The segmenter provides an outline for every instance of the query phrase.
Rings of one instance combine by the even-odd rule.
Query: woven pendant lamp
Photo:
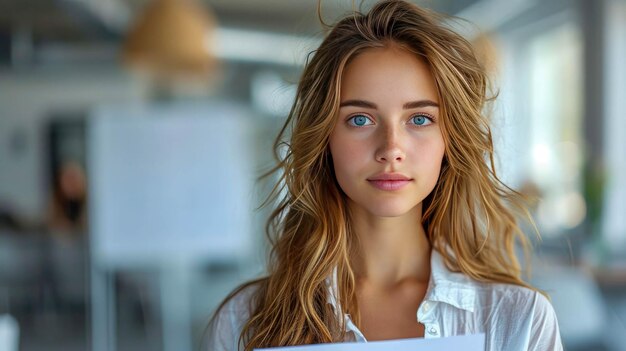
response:
[[[132,67],[160,77],[198,77],[210,74],[216,64],[216,60],[212,53],[212,36],[215,26],[214,18],[207,10],[191,0],[153,0],[137,18],[130,31],[123,46],[123,61]]]

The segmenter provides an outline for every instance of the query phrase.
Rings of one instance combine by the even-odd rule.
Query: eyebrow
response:
[[[366,108],[372,109],[376,109],[378,108],[376,104],[368,101],[362,100],[354,99],[352,100],[348,100],[341,102],[339,108],[343,107],[350,106]],[[420,100],[416,101],[412,101],[408,102],[403,105],[403,109],[410,109],[426,107],[439,107],[439,104],[431,100]]]

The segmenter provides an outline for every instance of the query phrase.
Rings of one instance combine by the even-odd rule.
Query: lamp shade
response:
[[[153,0],[136,19],[129,32],[123,47],[123,59],[128,65],[160,75],[187,75],[196,76],[200,74],[208,74],[216,62],[211,50],[211,37],[215,27],[215,22],[209,11],[191,0]]]

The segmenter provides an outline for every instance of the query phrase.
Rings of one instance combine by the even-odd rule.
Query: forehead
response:
[[[352,99],[364,99],[379,103],[405,102],[420,99],[427,99],[438,102],[438,96],[434,79],[426,61],[418,55],[398,46],[390,46],[379,48],[369,48],[358,54],[347,64],[342,75],[341,88],[341,100]]]

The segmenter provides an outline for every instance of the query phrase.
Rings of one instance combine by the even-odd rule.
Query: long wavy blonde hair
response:
[[[350,258],[355,251],[356,235],[351,229],[345,197],[336,181],[328,145],[338,112],[342,74],[348,62],[365,49],[398,44],[423,58],[428,64],[434,77],[440,101],[440,125],[446,147],[440,177],[433,191],[424,201],[423,224],[432,247],[441,253],[448,268],[461,272],[476,280],[529,286],[521,279],[521,270],[514,251],[517,240],[527,247],[527,242],[516,221],[519,213],[525,214],[522,197],[499,180],[494,168],[492,137],[487,117],[482,112],[490,100],[487,75],[468,41],[444,25],[440,15],[403,1],[389,0],[377,3],[367,14],[356,12],[341,20],[330,31],[305,67],[290,114],[275,143],[275,150],[280,178],[269,199],[269,203],[279,203],[271,215],[266,229],[271,245],[268,276],[243,285],[232,293],[226,301],[250,285],[256,286],[250,302],[251,314],[241,333],[240,344],[246,349],[341,341],[346,336],[341,313],[349,313],[358,327],[360,320],[355,291],[355,279]],[[339,312],[328,303],[326,280],[336,268]]]

